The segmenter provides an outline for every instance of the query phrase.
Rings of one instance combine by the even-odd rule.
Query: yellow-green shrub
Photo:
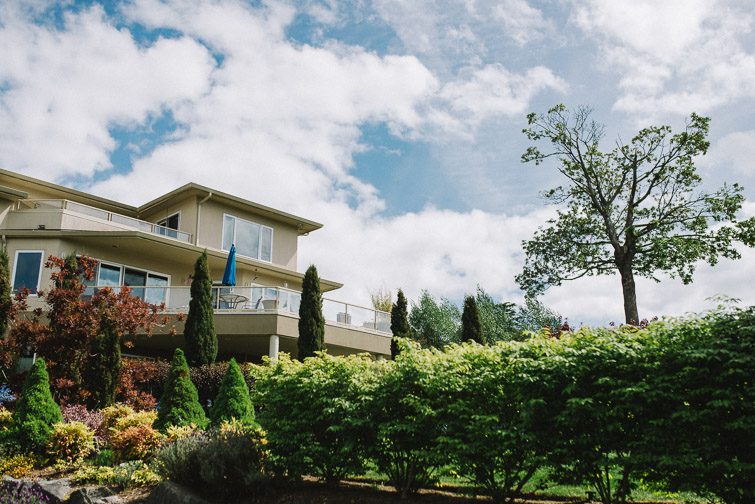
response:
[[[112,406],[107,407],[102,410],[102,420],[98,434],[104,439],[109,439],[111,433],[111,429],[115,427],[117,422],[121,419],[129,416],[135,413],[134,409],[127,405],[119,403]]]
[[[0,407],[0,430],[7,430],[11,426],[12,420],[12,412],[3,407]]]
[[[189,437],[196,433],[198,428],[195,424],[191,424],[183,426],[169,426],[166,430],[164,442],[168,443]]]
[[[86,464],[88,465],[83,465],[73,473],[70,477],[72,483],[79,485],[94,483],[101,485],[107,484],[111,482],[115,473],[113,467],[103,466],[95,466]]]
[[[48,441],[47,452],[52,460],[67,463],[71,463],[86,457],[95,450],[94,432],[82,422],[71,422],[69,423],[58,423],[53,426],[53,430]]]
[[[19,454],[0,459],[0,474],[8,475],[14,478],[21,478],[33,470],[37,460],[34,456],[26,454]]]

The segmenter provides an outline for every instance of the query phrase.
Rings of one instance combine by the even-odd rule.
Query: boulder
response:
[[[23,481],[4,474],[0,480],[0,487],[4,493],[9,494],[15,494],[20,488],[23,483]]]
[[[65,502],[70,497],[73,492],[69,480],[65,479],[60,479],[58,480],[38,480],[32,485],[32,489],[37,491],[47,499],[47,504],[59,504]]]
[[[164,481],[157,485],[147,498],[146,504],[211,504],[210,502],[199,496],[189,489],[174,482]]]
[[[100,504],[106,502],[106,498],[112,496],[112,492],[106,487],[86,487],[74,491],[70,496],[66,504]]]

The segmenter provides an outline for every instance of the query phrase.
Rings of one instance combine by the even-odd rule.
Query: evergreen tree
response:
[[[43,449],[51,433],[53,424],[63,421],[60,408],[53,399],[50,388],[49,378],[43,358],[38,358],[33,365],[26,379],[21,397],[13,414],[12,430],[15,438],[22,449],[38,452]]]
[[[250,423],[254,422],[254,411],[249,392],[241,370],[235,359],[231,358],[227,371],[221,383],[219,391],[210,411],[210,417],[212,424],[216,426],[227,420],[235,419],[246,423]]]
[[[302,296],[299,310],[298,335],[298,358],[301,362],[307,357],[314,356],[315,352],[324,350],[324,319],[322,311],[322,298],[319,279],[315,265],[310,265],[305,274],[303,282]]]
[[[112,405],[115,400],[115,393],[121,366],[121,356],[119,333],[110,325],[104,323],[101,327],[101,333],[94,338],[91,345],[90,354],[85,373],[85,382],[89,395],[87,399],[88,404],[91,409],[100,409]]]
[[[198,398],[198,392],[190,378],[189,368],[182,349],[176,349],[172,360],[171,365],[164,387],[164,391],[159,404],[158,416],[154,424],[155,428],[163,430],[172,425],[179,426],[194,424],[199,427],[206,427],[207,419]]]
[[[213,302],[212,295],[212,283],[207,262],[207,254],[205,250],[196,261],[191,288],[191,299],[185,325],[184,332],[186,355],[191,366],[197,366],[213,363],[217,357],[218,347],[218,342],[214,324]]]
[[[8,328],[10,320],[12,308],[11,283],[11,277],[9,265],[9,259],[7,253],[4,249],[0,249],[0,338],[4,337]]]
[[[408,310],[406,297],[400,288],[397,294],[397,301],[391,306],[391,329],[393,336],[391,342],[391,355],[394,360],[399,352],[396,338],[403,337],[407,338],[411,336],[411,330],[408,319]]]
[[[462,335],[461,339],[463,342],[474,341],[480,344],[485,344],[485,337],[482,331],[479,313],[477,307],[476,301],[474,296],[467,296],[464,303],[464,307],[462,315]]]

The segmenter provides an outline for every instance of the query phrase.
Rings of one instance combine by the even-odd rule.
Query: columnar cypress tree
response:
[[[106,324],[101,326],[101,331],[92,342],[90,349],[90,354],[85,373],[85,383],[90,394],[87,401],[91,409],[100,409],[112,405],[115,400],[115,393],[121,366],[121,358],[120,341],[117,331],[111,326]]]
[[[212,293],[212,283],[207,262],[207,254],[205,250],[196,261],[191,288],[191,299],[185,325],[184,332],[186,355],[192,366],[197,366],[213,363],[217,357],[218,347],[218,341],[214,326],[214,319]]]
[[[155,428],[163,430],[172,425],[179,426],[194,424],[199,427],[206,427],[207,419],[203,409],[199,402],[197,390],[191,380],[188,365],[182,350],[176,348],[164,387],[164,391],[159,404],[158,416],[154,424]]]
[[[465,342],[468,341],[474,341],[480,344],[485,344],[485,337],[482,331],[479,314],[474,296],[467,296],[464,303],[464,307],[462,315],[462,335],[461,340]]]
[[[235,359],[231,358],[229,362],[228,369],[221,383],[217,397],[216,397],[209,414],[212,424],[217,426],[223,422],[234,418],[245,423],[250,423],[254,422],[254,411],[249,392],[241,370]]]
[[[12,308],[11,285],[11,277],[9,265],[9,259],[7,253],[4,249],[0,249],[0,338],[4,337],[8,328]]]
[[[63,420],[60,408],[53,399],[50,389],[49,379],[44,360],[39,357],[33,365],[26,379],[21,397],[13,414],[12,430],[16,439],[22,448],[37,452],[43,448],[52,430],[52,425]]]
[[[303,282],[302,297],[299,310],[298,335],[298,359],[302,361],[307,357],[313,356],[316,351],[324,350],[324,319],[322,311],[322,298],[319,279],[315,265],[310,265],[305,274]]]
[[[399,289],[397,295],[397,301],[392,305],[391,312],[391,329],[393,336],[391,343],[391,355],[393,359],[399,354],[396,338],[401,337],[411,337],[411,330],[408,319],[408,310],[406,297],[401,289]]]

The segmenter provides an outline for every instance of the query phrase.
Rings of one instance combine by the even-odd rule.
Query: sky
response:
[[[299,239],[299,270],[316,263],[321,276],[346,284],[330,297],[368,306],[370,291],[402,289],[415,301],[422,289],[458,302],[479,285],[500,301],[522,302],[523,296],[514,279],[525,262],[521,244],[556,211],[541,200],[539,192],[561,183],[554,164],[522,164],[521,155],[530,144],[522,133],[528,112],[544,112],[555,104],[592,107],[594,118],[605,125],[607,149],[648,125],[667,124],[679,130],[692,112],[711,116],[711,149],[696,162],[706,189],[737,181],[746,188],[742,217],[755,215],[755,11],[749,1],[707,0],[499,0],[304,0],[300,1],[172,0],[85,1],[3,0],[0,11],[0,167],[128,203],[140,204],[191,181],[324,223],[324,228]],[[676,315],[712,308],[712,296],[726,295],[755,305],[755,251],[743,248],[740,262],[724,260],[714,267],[700,265],[691,286],[663,277],[661,283],[638,279],[638,303],[641,317]],[[574,281],[548,290],[541,300],[574,323],[603,324],[624,319],[618,275]]]

